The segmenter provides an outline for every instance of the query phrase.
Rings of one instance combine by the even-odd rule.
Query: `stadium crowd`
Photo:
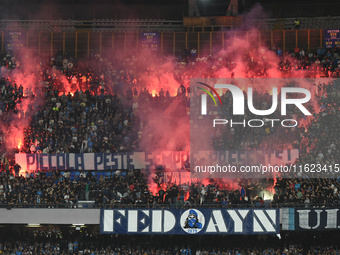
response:
[[[149,66],[137,71],[135,65],[140,65],[135,57],[124,59],[119,66],[113,66],[111,62],[106,61],[98,55],[91,59],[91,66],[74,66],[75,59],[59,56],[55,59],[51,58],[51,62],[40,60],[41,73],[38,82],[40,86],[34,87],[33,92],[36,99],[44,98],[41,106],[37,105],[34,99],[30,103],[24,102],[31,98],[22,99],[32,94],[28,91],[23,91],[22,85],[16,84],[4,76],[1,81],[1,107],[3,124],[11,121],[13,117],[9,112],[18,111],[23,117],[25,113],[20,105],[29,104],[25,112],[35,112],[31,123],[25,131],[25,141],[20,150],[24,152],[43,152],[47,153],[60,152],[89,152],[108,151],[112,152],[127,151],[135,151],[141,149],[137,140],[143,134],[142,123],[139,117],[154,108],[166,109],[173,100],[168,91],[160,90],[158,96],[142,88],[145,81],[139,78],[149,71]],[[259,129],[255,132],[251,129],[246,128],[241,131],[230,130],[224,133],[224,137],[214,137],[215,148],[224,149],[269,149],[280,145],[284,148],[292,145],[304,131],[292,129],[287,133],[278,128],[274,130],[269,128]],[[277,53],[283,63],[284,69],[290,74],[296,71],[302,71],[305,77],[316,77],[326,69],[335,72],[339,72],[338,59],[338,48],[335,48],[331,55],[319,50],[315,54],[296,49],[290,54],[288,52],[282,55],[278,48]],[[213,77],[217,72],[217,68],[226,68],[232,70],[232,54],[195,60],[189,55],[185,57],[178,63],[173,75],[179,84],[183,84],[188,87],[189,78],[193,76],[194,71],[196,76]],[[327,114],[338,114],[337,108],[339,93],[339,88],[336,83],[332,85],[320,84],[318,90],[323,108],[321,122],[327,123]],[[258,59],[251,61],[252,57],[245,55],[243,60],[250,72],[257,72],[258,67],[262,69],[260,77],[267,77],[266,71],[270,69]],[[267,91],[255,97],[255,105],[265,109],[270,102],[270,97]],[[7,55],[4,59],[2,64],[10,69],[21,67],[17,59]],[[230,93],[226,93],[222,98],[225,106],[231,106]],[[309,66],[316,68],[314,74],[307,71]],[[262,142],[264,136],[270,135],[269,142]],[[257,77],[252,73],[248,74],[244,77]],[[318,69],[319,64],[322,68]]]
[[[304,245],[302,245],[290,240],[296,238],[294,234],[287,236],[285,240],[281,240],[274,236],[269,236],[266,241],[256,237],[229,237],[230,240],[224,236],[204,237],[190,236],[190,238],[177,236],[126,236],[122,235],[116,236],[104,235],[100,235],[97,228],[85,227],[77,231],[74,227],[61,229],[54,226],[41,226],[39,227],[23,228],[21,231],[21,237],[9,230],[7,236],[2,238],[0,245],[0,252],[3,254],[18,254],[22,255],[31,254],[87,254],[91,255],[104,254],[116,255],[135,254],[147,255],[151,254],[188,255],[243,255],[250,254],[254,255],[265,254],[272,255],[305,254],[309,255],[324,254],[331,255],[338,254],[339,250],[334,237],[329,238],[330,234],[326,234],[326,237],[318,237],[320,246],[316,246],[310,241],[306,241],[311,235],[304,236],[305,241]],[[247,240],[247,243],[241,243]]]
[[[205,249],[197,249],[195,252],[188,248],[183,248],[178,250],[170,249],[158,249],[119,247],[111,245],[103,248],[92,247],[92,248],[85,246],[81,248],[74,246],[74,243],[70,243],[69,248],[61,248],[59,243],[54,242],[38,243],[14,242],[16,243],[5,242],[4,244],[0,243],[0,251],[4,254],[18,254],[22,255],[37,254],[50,254],[55,255],[59,254],[64,255],[72,254],[97,255],[103,254],[114,255],[127,255],[131,254],[144,255],[152,254],[159,255],[163,254],[166,255],[237,255],[244,255],[249,254],[253,255],[266,254],[270,255],[303,254],[303,249],[295,248],[274,249],[270,248],[266,249],[216,249],[209,250]],[[308,251],[304,254],[311,255],[321,254],[330,255],[338,255],[338,249],[326,247],[327,248],[319,247],[308,249]]]
[[[21,176],[16,176],[2,172],[0,178],[0,207],[44,207],[48,208],[77,207],[85,201],[93,201],[93,206],[109,208],[139,206],[153,208],[161,208],[165,207],[182,208],[194,206],[199,207],[211,206],[228,208],[233,207],[264,207],[289,206],[293,204],[301,204],[305,207],[339,205],[339,197],[340,183],[338,179],[294,179],[290,178],[270,179],[244,179],[234,180],[232,184],[221,181],[207,184],[197,183],[172,184],[168,183],[158,183],[157,188],[150,190],[147,175],[144,171],[136,170],[124,172],[117,171],[105,176],[103,173],[81,172],[76,173],[67,171],[63,172],[57,171],[38,172]],[[270,203],[264,201],[270,199]]]
[[[59,55],[49,61],[39,59],[40,72],[32,91],[23,88],[22,84],[16,84],[9,74],[3,76],[0,81],[1,90],[0,99],[1,140],[1,167],[0,204],[19,204],[76,205],[78,200],[95,200],[95,205],[123,205],[146,204],[151,207],[160,204],[175,204],[179,206],[205,204],[215,204],[225,206],[237,204],[251,204],[260,207],[264,202],[260,192],[275,189],[273,204],[296,203],[339,203],[339,179],[301,179],[305,176],[298,176],[294,179],[279,179],[275,185],[273,180],[238,180],[239,189],[233,189],[224,184],[196,185],[192,183],[179,185],[158,183],[157,192],[151,193],[145,174],[139,171],[131,171],[126,174],[116,173],[109,176],[91,176],[91,172],[71,177],[69,172],[48,171],[20,177],[12,175],[13,162],[10,158],[6,141],[6,135],[16,117],[23,121],[29,113],[30,124],[25,127],[23,143],[18,151],[29,153],[51,153],[120,152],[141,150],[140,139],[143,135],[143,120],[139,117],[147,114],[154,108],[166,111],[176,99],[168,91],[160,90],[158,95],[153,94],[143,87],[144,80],[137,76],[152,70],[146,65],[138,70],[136,57],[121,59],[119,66],[96,55],[91,59],[90,64],[81,65],[71,58]],[[227,137],[213,137],[216,149],[278,149],[295,147],[300,149],[300,157],[297,164],[316,162],[322,164],[335,164],[340,151],[339,140],[339,109],[340,87],[335,81],[328,84],[318,84],[316,88],[320,111],[313,112],[313,118],[307,126],[292,130],[285,135],[270,129],[263,129],[260,133],[244,131],[240,133],[230,130],[226,133]],[[335,48],[332,52],[320,49],[315,53],[311,52],[307,53],[300,49],[285,53],[276,48],[281,72],[288,76],[296,72],[303,72],[304,77],[339,77],[339,49]],[[177,90],[177,97],[184,105],[188,105],[189,92],[185,88],[193,72],[204,77],[214,77],[217,69],[225,68],[232,70],[236,64],[232,60],[233,55],[222,55],[199,58],[186,54],[178,59],[173,75],[179,84],[184,84]],[[269,68],[264,59],[254,58],[250,53],[244,55],[242,60],[249,67],[245,77],[268,77]],[[23,67],[23,62],[8,54],[2,57],[2,66],[14,71]],[[222,98],[226,101],[231,102],[226,94]],[[263,101],[260,95],[256,104]],[[187,111],[185,107],[179,109]]]

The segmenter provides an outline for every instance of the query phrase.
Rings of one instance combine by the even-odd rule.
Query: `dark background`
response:
[[[8,19],[21,20],[47,20],[66,19],[81,20],[104,19],[158,19],[179,20],[188,15],[188,0],[84,0],[57,0],[53,1],[47,0],[0,0],[0,18],[4,20]],[[239,10],[241,14],[249,10],[257,4],[261,4],[270,17],[276,18],[289,17],[337,16],[340,8],[340,1],[336,0],[326,0],[328,1],[314,0],[240,0],[239,5]],[[197,4],[200,10],[202,16],[222,16],[226,13],[230,0],[197,0]]]

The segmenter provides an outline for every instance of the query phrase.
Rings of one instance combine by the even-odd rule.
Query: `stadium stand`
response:
[[[100,73],[92,72],[89,68],[82,70],[73,70],[76,60],[59,56],[51,62],[44,61],[41,79],[46,85],[31,95],[33,99],[27,109],[34,109],[34,98],[43,98],[45,107],[37,109],[30,125],[25,131],[25,139],[19,151],[30,153],[51,153],[68,152],[72,153],[95,152],[113,152],[136,151],[140,149],[138,134],[143,131],[136,117],[139,109],[133,109],[133,103],[137,103],[140,108],[154,106],[165,109],[169,106],[174,97],[166,96],[161,92],[155,98],[147,91],[139,91],[130,85],[131,77],[122,71],[116,76],[100,78]],[[185,193],[187,202],[192,205],[209,204],[232,206],[236,204],[246,204],[258,207],[264,203],[259,195],[260,190],[275,189],[276,193],[273,198],[272,205],[296,203],[325,205],[338,203],[339,196],[338,187],[338,179],[322,180],[325,184],[322,191],[317,189],[319,183],[312,180],[294,179],[284,179],[274,183],[251,181],[246,184],[239,181],[239,190],[233,192],[226,186],[219,187],[213,183],[205,186],[186,188],[169,185],[164,186],[163,197],[150,193],[146,186],[148,177],[140,178],[141,172],[135,172],[137,178],[129,179],[121,173],[108,172],[106,175],[94,172],[84,179],[77,170],[69,173],[50,171],[45,173],[27,174],[23,177],[13,176],[11,169],[15,166],[5,163],[10,160],[4,158],[2,165],[2,193],[1,204],[20,205],[69,206],[76,205],[79,200],[94,200],[96,206],[122,204],[146,204],[150,206],[165,203],[186,206],[184,198],[177,199],[180,193]],[[299,163],[310,162],[314,157],[319,162],[335,163],[336,157],[339,153],[337,132],[339,128],[337,124],[339,88],[331,84],[319,84],[318,91],[321,110],[314,118],[307,133],[303,129],[297,129],[285,137],[279,132],[258,134],[247,130],[234,141],[229,139],[222,145],[219,137],[212,137],[217,149],[252,149],[244,146],[255,140],[254,148],[261,149],[261,137],[268,135],[281,142],[272,143],[272,149],[281,149],[294,142],[301,152]],[[324,76],[337,77],[339,73],[338,58],[338,49],[336,48],[330,54],[320,51],[314,52],[294,51],[285,53],[279,64],[282,72],[290,74],[301,70],[306,77]],[[12,83],[8,77],[1,77],[2,119],[3,123],[20,109],[22,102],[27,99],[28,93],[20,85]],[[185,75],[191,76],[191,63],[196,63],[198,70],[205,70],[207,66],[218,65],[220,61],[218,57],[200,61],[184,55],[180,57],[178,64],[180,69],[182,61],[189,63],[184,68]],[[70,81],[74,94],[67,93],[56,76],[51,76],[48,70],[52,67],[63,72]],[[15,71],[18,62],[17,58],[6,54],[1,65]],[[111,66],[97,54],[91,62],[94,66],[102,64],[101,72],[106,72]],[[262,77],[267,77],[266,69],[256,69],[249,72],[260,72]],[[321,130],[325,131],[323,138],[317,141],[313,139]],[[113,88],[108,86],[113,80],[121,80]],[[50,182],[52,186],[38,187],[41,182]],[[98,187],[104,184],[105,188],[99,192]],[[330,123],[334,128],[327,131]],[[248,191],[243,194],[241,188]],[[228,66],[228,59],[223,60]],[[244,61],[249,63],[249,59],[245,58]],[[85,196],[86,190],[91,193]],[[81,73],[86,74],[84,79]],[[297,64],[298,69],[293,68]],[[162,183],[158,183],[159,189]],[[121,65],[126,66],[128,62]],[[112,125],[111,121],[117,124]]]
[[[4,10],[0,24],[1,35],[0,119],[0,254],[140,254],[144,255],[163,254],[226,254],[230,255],[257,254],[339,254],[340,188],[339,166],[340,144],[340,87],[338,79],[340,75],[338,2],[324,3],[320,1],[297,2],[261,1],[272,13],[265,18],[249,17],[199,17],[195,20],[185,19],[187,6],[180,0],[173,0],[167,8],[163,2],[142,4],[136,0],[130,0],[123,3],[100,1],[60,1],[60,13],[48,8],[34,20],[25,20],[41,1],[23,2],[19,1],[0,3]],[[313,101],[305,105],[313,115],[306,119],[298,109],[289,108],[287,113],[303,123],[297,128],[225,129],[225,133],[203,131],[198,135],[217,151],[265,151],[276,152],[298,150],[298,159],[290,165],[309,166],[305,173],[257,178],[218,179],[190,177],[190,156],[185,130],[189,125],[189,114],[197,110],[189,99],[196,93],[190,86],[190,79],[197,77],[216,79],[224,76],[232,78],[303,78],[321,81],[308,88],[314,96]],[[233,101],[231,93],[227,92],[221,95],[221,109],[207,113],[206,120],[229,114]],[[272,95],[263,87],[255,92],[253,105],[258,109],[268,109]],[[158,165],[150,152],[166,151],[171,151],[163,160],[176,161],[173,168]],[[224,6],[217,11],[224,14],[228,1],[219,0],[212,3],[197,1],[204,14],[210,14],[209,6]],[[83,154],[91,154],[104,168],[90,168],[83,161]],[[145,168],[128,166],[138,165],[138,153],[144,153],[148,161]],[[254,5],[247,0],[240,3],[240,13],[251,9]],[[312,164],[327,167],[312,173]],[[6,15],[20,9],[15,20]],[[244,116],[257,117],[247,109]],[[278,112],[270,116],[276,120],[281,117]],[[68,165],[71,156],[78,165]],[[144,48],[153,48],[151,54]],[[196,123],[190,119],[190,123],[194,128]],[[61,158],[62,170],[58,169]]]

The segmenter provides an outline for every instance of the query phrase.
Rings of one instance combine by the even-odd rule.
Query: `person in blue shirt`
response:
[[[245,197],[246,195],[246,193],[244,187],[243,188],[242,186],[241,190],[240,194],[241,192],[241,197]]]
[[[277,50],[277,54],[280,58],[283,54],[283,50],[279,47]]]
[[[191,251],[188,247],[188,249],[182,249],[180,250],[180,254],[187,255],[191,255]]]
[[[77,251],[79,246],[79,243],[76,239],[73,244],[74,253],[75,252]]]

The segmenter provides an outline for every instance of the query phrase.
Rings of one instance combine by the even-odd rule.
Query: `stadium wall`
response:
[[[60,209],[40,208],[42,209],[32,208],[11,208],[13,209],[0,208],[0,224],[100,224],[100,209],[70,209],[64,208]]]

